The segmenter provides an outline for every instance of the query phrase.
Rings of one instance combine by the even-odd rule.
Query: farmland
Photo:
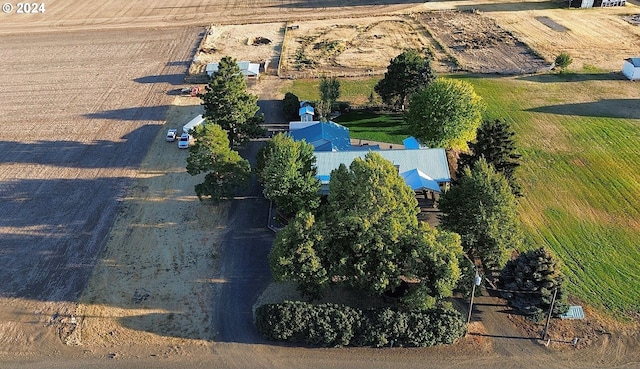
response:
[[[523,155],[523,164],[520,174],[525,195],[521,202],[520,214],[525,226],[531,247],[545,245],[553,249],[564,262],[572,293],[584,302],[608,310],[612,314],[629,313],[633,316],[640,312],[640,284],[638,264],[640,257],[637,242],[640,238],[640,175],[636,168],[640,162],[640,155],[635,148],[640,139],[640,115],[636,107],[640,104],[637,97],[638,87],[615,74],[572,74],[506,78],[468,78],[476,90],[489,103],[488,115],[493,118],[503,117],[512,122],[517,133],[517,141]]]
[[[201,205],[191,191],[197,179],[185,175],[185,152],[164,141],[164,129],[178,127],[199,110],[198,100],[171,96],[180,86],[207,28],[214,24],[237,33],[269,27],[269,32],[279,32],[283,24],[320,18],[330,25],[379,16],[413,20],[406,32],[423,32],[415,15],[434,10],[474,10],[515,36],[548,61],[561,51],[570,51],[576,69],[619,71],[621,58],[636,50],[640,29],[623,22],[620,16],[640,10],[631,4],[624,8],[581,11],[562,9],[553,1],[472,1],[406,2],[353,0],[341,2],[268,0],[260,3],[183,0],[175,3],[114,0],[102,3],[55,0],[43,14],[0,14],[2,103],[0,107],[0,214],[0,277],[0,367],[275,367],[469,367],[526,367],[535,364],[552,367],[629,367],[640,361],[638,332],[633,325],[591,339],[593,346],[577,351],[559,341],[547,348],[530,339],[518,340],[484,336],[497,326],[525,337],[502,313],[486,314],[474,323],[473,335],[453,346],[423,350],[315,350],[267,345],[250,335],[251,305],[237,309],[236,299],[256,299],[244,287],[259,288],[266,280],[259,268],[244,270],[235,263],[220,264],[223,245],[238,244],[239,260],[252,260],[269,246],[254,241],[265,234],[261,212],[247,211],[259,196],[248,196],[228,206]],[[525,161],[521,175],[527,178],[521,212],[532,245],[548,244],[565,262],[575,296],[581,301],[612,312],[637,312],[638,290],[638,174],[634,170],[640,160],[633,143],[638,141],[638,86],[621,80],[616,73],[579,74],[502,77],[473,75],[466,77],[490,105],[489,115],[513,120]],[[294,81],[268,77],[252,87],[263,103],[277,101]],[[360,96],[355,104],[365,104],[375,80],[344,82],[344,96]],[[437,51],[439,72],[447,72],[451,55],[464,62],[464,55],[442,36],[442,50]],[[247,44],[247,37],[229,38],[230,45],[212,44],[235,57],[233,41]],[[560,34],[535,18],[548,17],[568,29]],[[585,324],[600,328],[595,312]],[[228,329],[221,333],[216,323],[226,318]],[[438,47],[431,38],[423,42]]]

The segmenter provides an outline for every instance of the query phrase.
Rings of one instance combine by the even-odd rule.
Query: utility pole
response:
[[[472,311],[473,305],[473,301],[475,293],[476,286],[480,286],[482,279],[479,275],[476,268],[476,275],[475,273],[474,283],[472,287],[472,290],[470,300],[467,324],[471,323],[470,322]]]
[[[556,298],[558,288],[557,286],[554,290],[554,294],[553,295],[547,320],[545,326],[543,330],[542,339],[544,341],[546,337],[548,328],[552,314]]]

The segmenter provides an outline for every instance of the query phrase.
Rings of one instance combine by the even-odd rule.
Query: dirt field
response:
[[[186,367],[255,368],[316,367],[320,368],[421,367],[594,367],[632,367],[640,360],[638,334],[629,328],[598,331],[592,344],[577,351],[559,342],[547,349],[530,339],[520,339],[528,332],[509,322],[499,306],[492,310],[489,303],[479,310],[471,332],[487,335],[471,335],[454,346],[420,350],[376,350],[364,349],[318,350],[251,343],[236,339],[219,342],[211,339],[217,335],[215,308],[238,296],[219,293],[245,276],[235,264],[222,265],[221,244],[227,241],[225,221],[235,209],[199,204],[192,191],[196,179],[184,173],[185,152],[164,141],[164,129],[178,127],[199,110],[193,99],[171,96],[182,83],[205,29],[189,25],[236,25],[263,21],[269,24],[250,25],[257,33],[246,32],[247,28],[222,28],[229,34],[244,32],[235,42],[244,42],[254,35],[276,39],[283,20],[300,22],[323,17],[331,24],[345,23],[341,18],[378,15],[406,21],[405,15],[431,9],[474,7],[525,42],[549,58],[573,45],[584,34],[591,35],[584,51],[575,49],[575,62],[617,70],[619,56],[637,49],[638,28],[615,20],[628,9],[605,9],[601,12],[548,9],[549,3],[473,2],[403,3],[355,1],[298,3],[291,1],[220,3],[198,0],[185,0],[174,6],[122,0],[99,3],[60,0],[46,4],[46,14],[0,14],[0,62],[0,129],[0,293],[0,367]],[[280,79],[264,79],[254,89],[265,102],[279,98]],[[587,23],[595,30],[607,26],[628,37],[618,43],[586,29]],[[569,29],[559,38],[534,17],[546,16]],[[373,35],[391,35],[402,21],[383,22]],[[269,47],[253,46],[246,49],[270,55],[278,49],[276,40]],[[235,240],[250,247],[253,228]],[[210,46],[224,51],[241,49],[215,42]],[[335,62],[352,69],[349,58],[341,57]],[[586,322],[602,330],[606,326],[592,319]],[[503,336],[515,332],[519,338],[496,337],[496,331]],[[247,324],[245,312],[233,312]],[[378,40],[404,39],[396,34]],[[244,60],[240,52],[231,55]]]
[[[457,2],[431,2],[425,3],[424,9],[439,10],[451,9],[464,10],[474,9],[482,15],[496,20],[497,24],[525,43],[551,63],[560,52],[568,52],[574,60],[569,69],[593,68],[609,71],[620,71],[622,67],[622,60],[637,54],[640,49],[640,27],[622,19],[628,14],[640,14],[640,8],[629,1],[625,7],[596,8],[592,9],[569,9],[563,7],[563,2],[549,1],[504,2],[461,1]]]
[[[434,55],[434,68],[439,72],[462,70],[477,73],[526,74],[548,71],[555,56],[564,51],[569,52],[575,61],[571,68],[580,69],[584,67],[618,71],[622,60],[635,52],[639,46],[640,28],[625,21],[622,16],[629,13],[625,8],[609,8],[598,11],[592,10],[583,11],[560,9],[556,3],[529,3],[511,6],[517,11],[509,11],[507,5],[460,2],[455,4],[458,11],[442,10],[448,3],[429,3],[413,9],[422,11],[392,16],[360,17],[298,21],[286,23],[251,24],[228,26],[213,25],[195,58],[190,72],[195,75],[203,73],[207,62],[216,61],[226,55],[234,55],[237,59],[258,62],[269,61],[269,73],[288,78],[308,78],[326,74],[345,76],[383,75],[390,59],[401,53],[404,48],[429,49]],[[270,44],[261,44],[253,42],[260,37],[267,39]],[[425,12],[428,7],[435,7],[437,11]],[[612,51],[607,53],[593,52],[604,49]],[[280,59],[280,71],[275,70]]]

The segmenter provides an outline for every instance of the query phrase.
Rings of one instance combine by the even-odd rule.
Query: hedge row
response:
[[[342,305],[332,304],[313,305],[308,303],[288,301],[280,304],[266,304],[257,308],[255,322],[258,331],[268,340],[307,344],[315,346],[329,347],[352,346],[373,346],[378,347],[390,345],[409,347],[422,347],[453,343],[465,333],[466,327],[464,319],[460,313],[452,309],[441,308],[423,311],[401,311],[388,308],[361,310]]]

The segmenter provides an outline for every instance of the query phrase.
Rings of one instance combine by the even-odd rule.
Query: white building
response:
[[[625,60],[623,65],[622,72],[629,80],[640,80],[640,57],[633,57]]]
[[[242,74],[249,78],[259,78],[259,71],[260,65],[257,63],[252,63],[248,61],[238,61],[237,64],[239,67]],[[216,63],[208,63],[206,67],[206,72],[210,78],[215,72],[217,72],[219,67],[219,63],[215,62]]]

